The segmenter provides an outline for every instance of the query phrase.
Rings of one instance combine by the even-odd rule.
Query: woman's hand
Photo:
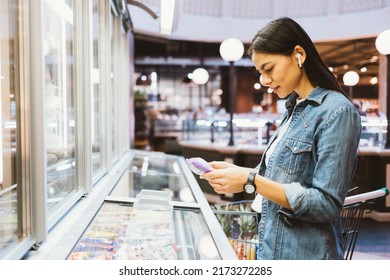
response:
[[[227,162],[219,161],[214,161],[210,163],[213,169],[211,172],[205,173],[200,176],[201,179],[206,179],[214,189],[216,193],[220,194],[231,193],[238,193],[243,191],[243,184],[247,181],[248,175],[251,169],[238,166]]]

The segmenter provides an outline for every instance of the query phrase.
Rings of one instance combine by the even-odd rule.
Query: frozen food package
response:
[[[173,215],[173,207],[171,203],[170,196],[165,191],[143,190],[139,195],[134,203],[131,219],[130,218],[131,226],[126,229],[126,240],[123,241],[127,246],[118,253],[130,259],[155,259],[168,260],[177,259],[177,255]]]
[[[166,191],[144,189],[143,189],[142,189],[140,193],[137,196],[137,198],[153,199],[158,200],[162,200],[167,201],[171,200],[170,194]]]
[[[144,189],[137,195],[137,199],[134,203],[134,209],[145,210],[146,210],[169,211],[170,213],[173,209],[173,208],[171,204],[171,198],[167,192],[163,191],[152,190],[148,190]]]
[[[128,227],[126,233],[126,239],[124,242],[129,250],[119,252],[122,255],[126,255],[128,259],[141,259],[170,260],[177,259],[177,249],[175,235],[173,216],[172,211],[157,210],[153,208],[146,208],[134,209],[132,213],[133,215],[131,219],[131,227]]]
[[[202,158],[198,157],[194,157],[192,158],[187,158],[186,160],[188,165],[193,172],[198,175],[212,171],[212,168],[210,164]]]

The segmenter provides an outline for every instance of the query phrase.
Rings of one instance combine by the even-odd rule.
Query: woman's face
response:
[[[298,65],[298,61],[294,53],[290,55],[272,54],[265,53],[259,52],[254,52],[252,55],[252,60],[257,70],[260,74],[260,83],[264,86],[268,87],[281,98],[287,97],[290,93],[294,91],[299,92],[299,87],[302,82],[303,75],[301,69]]]

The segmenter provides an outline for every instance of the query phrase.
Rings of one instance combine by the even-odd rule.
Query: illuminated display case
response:
[[[281,121],[281,115],[268,113],[261,114],[255,113],[242,113],[240,114],[234,114],[233,120],[234,140],[234,144],[257,145],[261,145],[266,144],[269,139],[273,134]],[[199,140],[208,140],[213,143],[228,143],[230,135],[230,118],[228,114],[224,113],[220,113],[218,114],[202,115],[195,119],[187,119],[184,123],[182,136],[182,140],[198,141]]]
[[[236,259],[237,257],[213,212],[200,189],[184,158],[157,152],[134,151],[131,161],[110,193],[105,199],[100,208],[68,255],[67,259],[76,260],[82,259],[179,260]]]
[[[371,116],[362,116],[362,133],[360,143],[360,147],[376,147],[383,148],[385,143],[387,131],[387,121],[386,117],[382,116],[373,117]]]

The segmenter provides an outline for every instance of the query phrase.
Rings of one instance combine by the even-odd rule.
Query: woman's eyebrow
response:
[[[257,69],[259,71],[264,70],[264,69],[267,65],[268,64],[272,62],[270,61],[264,63],[259,67],[261,68]]]
[[[265,62],[265,63],[261,65],[259,70],[264,70],[264,69],[267,65],[268,64],[271,62]]]

